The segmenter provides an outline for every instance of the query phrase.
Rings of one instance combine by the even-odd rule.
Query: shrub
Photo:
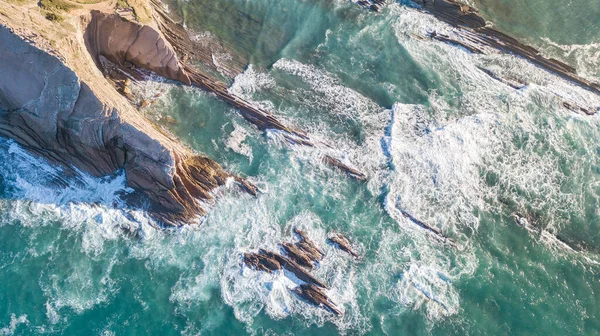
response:
[[[60,15],[52,12],[48,12],[45,17],[49,20],[55,22],[62,22],[64,18]]]

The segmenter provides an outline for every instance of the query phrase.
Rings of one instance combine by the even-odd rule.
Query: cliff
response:
[[[21,36],[17,36],[6,27],[0,25],[0,136],[11,138],[28,150],[64,167],[77,169],[98,177],[109,175],[121,170],[125,172],[127,184],[138,192],[129,201],[134,208],[149,203],[149,212],[166,224],[179,225],[205,213],[200,202],[212,200],[211,190],[225,183],[228,178],[234,178],[250,192],[255,192],[254,187],[245,181],[228,173],[217,163],[207,158],[195,154],[176,140],[171,138],[142,116],[107,83],[80,46],[81,39],[71,37],[70,43],[47,43],[48,39],[41,37],[39,33],[28,30],[26,24],[16,28]],[[171,53],[171,60],[163,54],[158,53],[146,60],[157,67],[157,72],[168,76],[177,75],[177,62]],[[67,65],[68,60],[76,60],[77,73]],[[52,49],[54,56],[32,45],[36,44],[45,49]],[[5,20],[1,23],[15,24],[15,21]],[[82,80],[80,73],[92,80]],[[22,39],[28,35],[31,44]],[[117,50],[119,45],[110,45]],[[137,52],[147,54],[143,49]]]
[[[116,67],[134,78],[143,76],[143,71],[152,71],[166,78],[178,81],[188,85],[193,85],[212,93],[238,110],[244,118],[262,130],[272,129],[282,131],[282,135],[290,142],[294,144],[313,147],[325,146],[330,148],[330,145],[316,142],[305,132],[287,125],[282,122],[274,115],[230,92],[226,84],[211,75],[201,71],[191,63],[192,59],[201,62],[204,56],[195,52],[203,48],[190,39],[188,33],[183,26],[173,21],[162,9],[158,3],[152,2],[159,30],[130,21],[125,21],[117,15],[91,11],[91,19],[85,30],[85,39],[88,50],[94,59],[98,67],[106,73],[110,72],[105,65],[107,60],[111,63],[110,67]],[[323,154],[323,162],[339,169],[353,177],[363,180],[367,177],[358,170],[327,154]]]

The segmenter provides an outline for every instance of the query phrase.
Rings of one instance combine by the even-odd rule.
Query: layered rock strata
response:
[[[342,311],[336,305],[321,288],[312,284],[303,284],[293,289],[293,292],[299,297],[313,305],[320,307],[329,311],[337,316],[343,315]]]
[[[176,141],[162,132],[132,108],[121,106],[119,110],[96,95],[91,88],[57,58],[27,43],[4,27],[0,26],[0,136],[11,138],[24,148],[76,173],[73,168],[100,177],[123,171],[126,176],[127,185],[137,191],[138,196],[129,200],[133,207],[149,202],[149,211],[164,223],[179,225],[205,213],[200,202],[212,200],[211,190],[223,184],[231,177],[236,179],[251,191],[255,191],[252,185],[224,171],[219,164],[207,158],[196,155]],[[175,62],[168,58],[169,54],[157,52],[156,58],[144,60],[166,75],[180,75]],[[113,50],[121,50],[117,44]]]
[[[193,85],[212,93],[238,110],[244,118],[262,130],[280,130],[285,139],[291,143],[311,147],[317,147],[321,145],[325,147],[331,147],[330,145],[313,141],[306,132],[289,126],[285,124],[272,114],[236,95],[230,92],[226,84],[207,73],[200,71],[194,62],[206,62],[207,56],[196,51],[200,49],[190,37],[188,31],[180,24],[171,19],[158,1],[150,1],[156,14],[155,19],[161,33],[164,38],[157,47],[170,44],[179,58],[179,71],[171,77],[163,76],[170,79],[177,80],[189,85]],[[129,24],[128,31],[142,31],[142,26],[132,22],[114,24],[112,23],[121,20],[118,16],[105,14],[98,12],[92,12],[93,19],[88,29],[88,40],[99,39],[110,41],[108,36],[122,34],[121,30],[113,33],[111,26],[117,27],[123,24]],[[336,158],[327,154],[323,156],[323,162],[341,170],[354,178],[361,180],[367,179],[365,174]],[[121,58],[116,63],[125,65],[125,61],[152,71],[152,67],[145,67],[129,54],[125,53],[113,54],[112,59]],[[110,54],[111,50],[102,48],[91,49],[92,54],[101,55]],[[101,46],[107,43],[90,41],[88,44]],[[237,69],[229,69],[227,73],[233,73]],[[152,45],[153,38],[147,44]],[[92,34],[96,31],[103,34]],[[187,77],[183,76],[180,72],[184,72]]]
[[[270,273],[278,271],[285,271],[291,273],[293,277],[287,274],[285,275],[299,285],[290,290],[301,299],[312,305],[322,308],[338,316],[343,315],[343,312],[328,295],[325,291],[328,289],[327,285],[314,277],[306,270],[311,270],[321,262],[325,257],[325,252],[320,248],[308,236],[306,232],[295,227],[291,230],[301,239],[295,243],[283,242],[279,244],[286,255],[261,249],[256,252],[243,253],[243,263],[248,267],[254,270]],[[333,245],[340,250],[351,255],[356,258],[360,256],[353,249],[349,239],[340,233],[331,232],[327,242]]]
[[[459,39],[446,36],[435,35],[436,39],[462,46],[473,52],[484,53],[483,47],[489,47],[504,52],[519,56],[544,69],[556,75],[572,82],[596,94],[600,94],[600,84],[588,80],[576,74],[576,69],[558,60],[544,57],[537,49],[522,43],[516,39],[486,25],[486,21],[480,16],[475,8],[454,0],[412,0],[423,10],[433,15],[439,19],[455,27],[460,28]]]

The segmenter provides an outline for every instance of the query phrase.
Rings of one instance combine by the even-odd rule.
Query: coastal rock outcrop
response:
[[[292,260],[275,252],[268,251],[260,248],[257,253],[244,253],[244,261],[247,266],[256,270],[260,270],[270,272],[283,269],[290,272],[300,280],[306,283],[315,285],[324,288],[328,288],[324,283],[317,279]]]
[[[286,255],[300,265],[309,269],[313,269],[316,263],[317,263],[323,259],[325,255],[321,249],[317,247],[315,243],[311,241],[303,230],[297,228],[293,228],[293,232],[300,237],[300,241],[293,243],[284,242],[280,244]]]
[[[305,231],[297,228],[293,228],[293,232],[300,237],[300,241],[295,244],[314,261],[320,261],[324,258],[325,254],[322,249],[321,249],[311,240],[309,238]]]
[[[335,246],[339,249],[347,253],[356,258],[359,256],[353,249],[351,244],[347,237],[339,233],[332,233],[328,239],[328,242],[334,245]]]
[[[137,191],[136,195],[127,200],[134,208],[149,203],[149,212],[164,223],[178,225],[206,212],[198,202],[212,200],[211,190],[225,183],[228,178],[234,178],[250,191],[255,191],[252,185],[224,171],[219,164],[207,158],[196,155],[176,141],[163,133],[134,109],[121,111],[100,99],[87,84],[57,58],[29,44],[4,27],[0,26],[0,136],[10,138],[29,151],[45,158],[55,164],[60,164],[75,175],[77,170],[99,177],[123,171],[126,176],[127,185]],[[166,63],[158,64],[170,74],[177,75],[177,69],[167,53],[162,53]],[[144,57],[137,57],[138,62],[144,62]]]
[[[475,8],[455,0],[412,0],[423,10],[433,15],[439,19],[462,30],[457,32],[457,38],[435,34],[431,37],[448,43],[458,45],[476,53],[484,53],[484,47],[492,48],[502,52],[509,53],[523,58],[545,70],[582,87],[600,96],[600,84],[588,80],[578,75],[575,68],[559,60],[544,57],[537,49],[523,43],[514,38],[488,26],[484,18],[480,16]]]
[[[288,272],[287,277],[298,285],[290,290],[298,297],[308,303],[326,310],[337,316],[343,315],[343,312],[327,294],[327,285],[316,278],[303,268],[313,270],[314,266],[319,266],[318,262],[322,261],[325,256],[325,252],[312,241],[304,230],[295,227],[291,230],[300,240],[294,243],[284,242],[279,244],[286,255],[282,255],[264,249],[260,249],[256,252],[248,252],[243,254],[243,262],[247,267],[256,271],[260,271],[270,273],[277,271],[284,271]],[[331,233],[327,241],[334,246],[356,258],[359,255],[354,251],[350,242],[345,236],[339,233]]]
[[[341,310],[337,306],[327,295],[320,287],[310,284],[303,284],[293,289],[293,292],[299,297],[313,305],[324,308],[337,316],[339,316],[343,314]]]
[[[124,20],[116,14],[107,14],[97,11],[91,11],[92,18],[86,29],[85,38],[88,49],[100,69],[106,70],[103,64],[105,59],[116,65],[122,70],[135,78],[141,75],[138,70],[152,71],[168,79],[175,80],[188,85],[193,85],[212,93],[238,110],[244,118],[262,130],[279,130],[288,142],[303,146],[316,147],[320,144],[313,141],[307,133],[284,124],[272,114],[230,92],[226,84],[210,75],[202,72],[189,62],[190,58],[202,60],[200,56],[194,57],[193,42],[183,26],[173,21],[156,2],[150,2],[153,4],[160,33],[153,28]],[[340,160],[328,155],[324,155],[324,162],[345,172],[349,175],[360,180],[365,180],[366,176],[361,172]]]

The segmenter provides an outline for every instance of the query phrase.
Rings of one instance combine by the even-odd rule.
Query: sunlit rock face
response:
[[[122,111],[133,115],[124,120],[120,111],[100,100],[84,82],[58,59],[28,44],[5,28],[0,26],[0,121],[0,136],[13,139],[26,149],[43,157],[56,164],[77,169],[95,176],[109,175],[121,170],[125,171],[128,186],[132,187],[150,206],[149,211],[168,224],[182,223],[204,213],[197,200],[211,199],[210,190],[225,183],[229,175],[215,161],[195,155],[175,141],[168,138],[142,117],[136,118],[135,111]],[[177,60],[173,58],[157,65],[166,72],[177,73]],[[133,206],[140,205],[140,198],[130,200]]]

